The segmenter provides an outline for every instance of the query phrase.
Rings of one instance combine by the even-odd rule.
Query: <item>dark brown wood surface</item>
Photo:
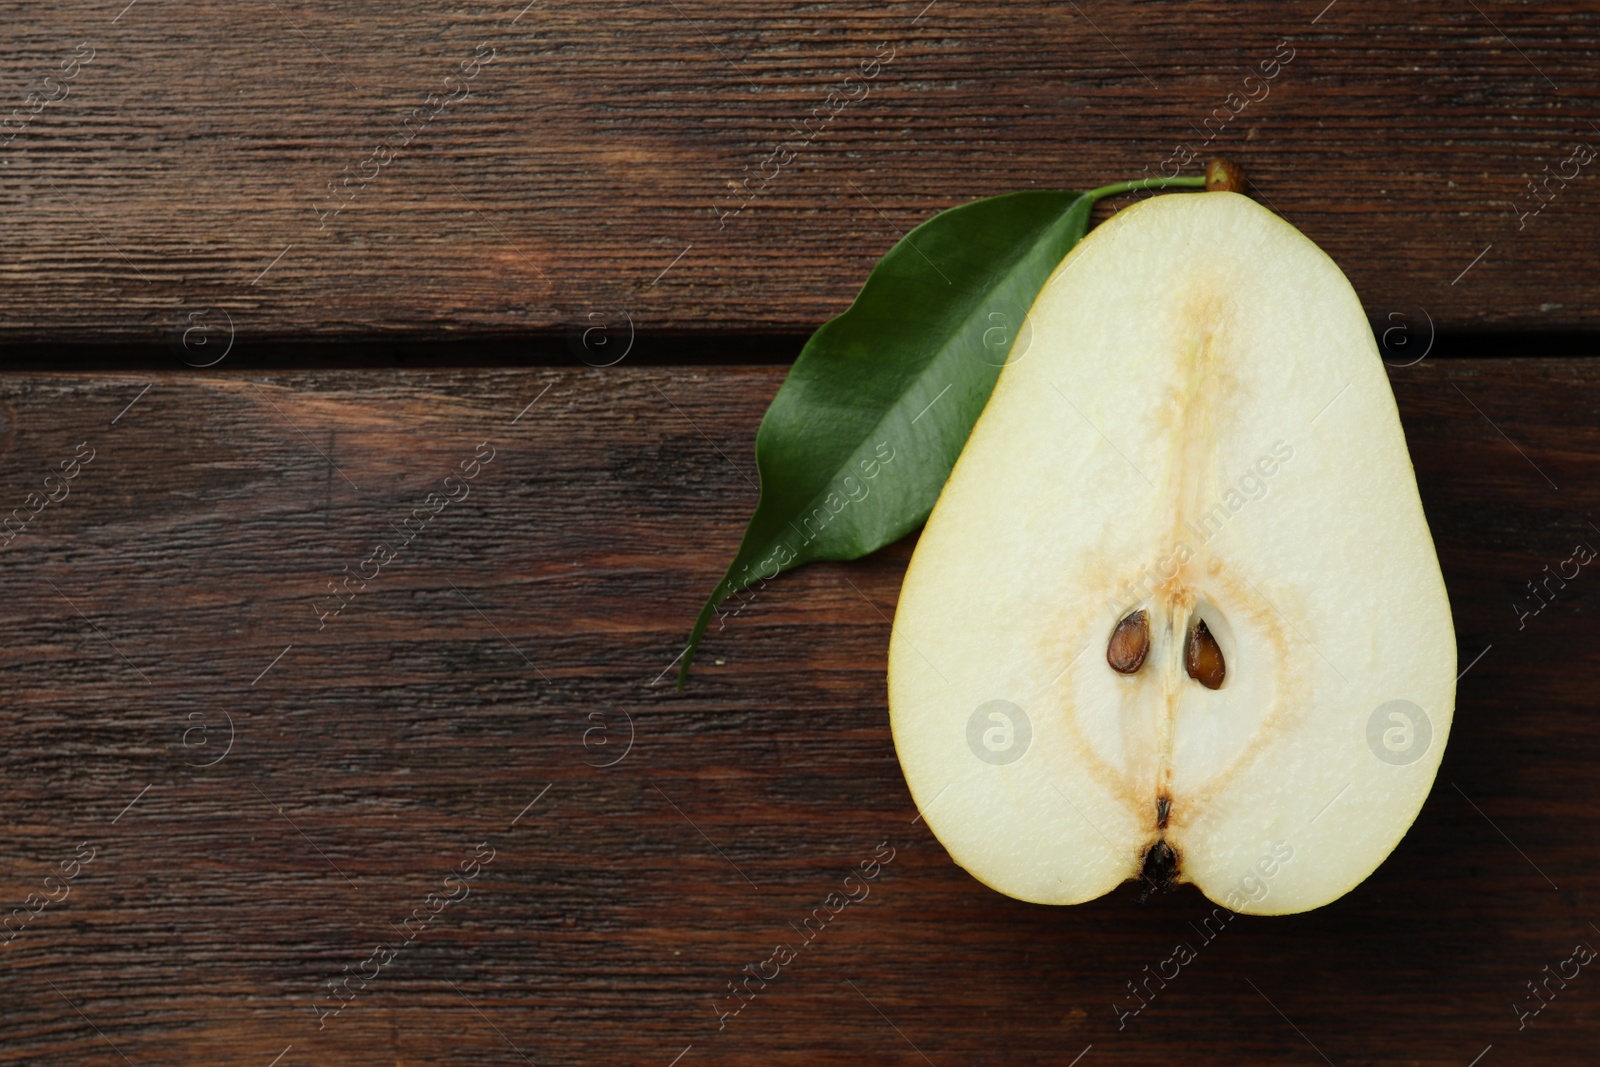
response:
[[[1425,312],[1442,327],[1594,328],[1600,325],[1594,146],[1600,146],[1600,6],[1563,0],[1401,3],[991,3],[909,0],[885,4],[497,3],[165,3],[143,0],[50,5],[3,0],[0,111],[1,341],[170,342],[203,324],[248,340],[307,336],[522,337],[530,330],[729,328],[802,333],[846,307],[869,267],[903,232],[942,208],[1024,187],[1084,188],[1152,173],[1222,150],[1243,160],[1261,197],[1324,247],[1349,273],[1375,319]]]
[[[1029,906],[989,891],[951,863],[909,802],[887,728],[883,666],[908,543],[856,564],[811,566],[775,582],[707,640],[687,692],[675,694],[669,671],[700,598],[719,576],[755,498],[752,436],[781,368],[0,377],[0,504],[11,509],[73,455],[94,456],[0,553],[6,596],[0,659],[0,911],[43,907],[0,947],[0,1062],[40,1064],[1018,1064],[1592,1064],[1600,977],[1585,968],[1519,1031],[1513,1007],[1580,942],[1597,943],[1597,579],[1587,566],[1521,627],[1514,603],[1578,544],[1600,545],[1600,366],[1532,358],[1423,363],[1391,371],[1455,612],[1463,668],[1455,727],[1435,789],[1410,833],[1370,880],[1336,903],[1297,918],[1236,918],[1209,943],[1194,932],[1210,907],[1188,886],[1140,904],[1132,886],[1079,908]],[[763,960],[863,862],[889,855],[865,899],[845,909],[722,1030],[729,984]],[[329,619],[328,584],[355,570],[430,493],[459,493]],[[1182,941],[1199,955],[1121,1031],[1113,1007]],[[336,1016],[328,981],[375,972]],[[445,485],[465,459],[475,478]]]

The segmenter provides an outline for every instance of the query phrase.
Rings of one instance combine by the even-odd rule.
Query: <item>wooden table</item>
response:
[[[0,980],[0,1062],[40,1064],[1153,1064],[1594,1063],[1600,978],[1584,970],[1520,1028],[1512,1005],[1600,930],[1597,890],[1596,580],[1586,569],[1535,617],[1517,617],[1526,584],[1600,537],[1600,299],[1594,166],[1542,185],[1583,144],[1600,145],[1600,10],[1591,5],[1154,4],[624,5],[174,5],[115,2],[62,8],[0,2],[15,117],[0,132],[0,356],[0,489],[10,509],[66,463],[69,490],[5,543],[0,886],[11,921]],[[896,236],[940,208],[1018,187],[1091,185],[1160,171],[1177,146],[1242,158],[1259,192],[1346,267],[1392,356],[1391,375],[1455,612],[1463,675],[1453,735],[1434,792],[1402,845],[1365,884],[1327,908],[1288,919],[1237,918],[1209,942],[1193,929],[1210,907],[1189,887],[1140,903],[1132,886],[1076,909],[1030,906],[990,892],[952,864],[912,807],[889,738],[882,677],[907,544],[783,577],[707,638],[688,690],[676,693],[669,671],[756,498],[753,433],[803,335],[841,308]],[[862,863],[877,860],[870,896],[842,912],[736,1014],[729,991]],[[854,71],[871,92],[839,113],[739,212],[733,187]],[[1115,1006],[1182,941],[1198,958],[1121,1028]],[[1260,97],[1205,125],[1236,91]]]

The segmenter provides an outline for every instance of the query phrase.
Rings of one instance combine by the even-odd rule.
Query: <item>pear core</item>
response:
[[[1122,211],[1089,235],[1058,266],[1029,311],[1026,349],[1013,352],[921,536],[901,592],[889,654],[889,704],[895,744],[914,801],[949,854],[984,884],[1025,901],[1066,904],[1090,900],[1143,873],[1152,862],[1232,910],[1279,915],[1324,905],[1359,884],[1401,840],[1429,791],[1448,737],[1457,663],[1449,606],[1388,380],[1360,301],[1334,262],[1284,220],[1235,192],[1160,195]]]

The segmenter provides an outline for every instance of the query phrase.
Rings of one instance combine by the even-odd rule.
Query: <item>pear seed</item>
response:
[[[1107,661],[1112,668],[1122,674],[1132,674],[1137,672],[1145,661],[1150,645],[1148,618],[1146,611],[1141,609],[1125,617],[1117,626],[1111,636],[1107,651]]]
[[[1205,623],[1202,619],[1191,632],[1187,647],[1186,666],[1188,675],[1209,689],[1216,690],[1222,685],[1225,675],[1225,664],[1221,650]]]

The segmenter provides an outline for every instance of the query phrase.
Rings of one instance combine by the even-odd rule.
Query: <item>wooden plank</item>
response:
[[[1590,236],[1600,197],[1588,159],[1600,141],[1600,29],[1592,4],[1296,4],[1081,5],[897,2],[885,5],[651,4],[389,3],[380,18],[360,3],[38,5],[2,0],[7,39],[0,162],[5,238],[0,258],[0,341],[188,342],[192,362],[213,356],[223,341],[337,335],[518,337],[539,329],[806,331],[847,306],[873,262],[905,231],[941,208],[1023,187],[1082,188],[1171,169],[1221,150],[1239,157],[1255,178],[1258,195],[1324,247],[1349,272],[1375,320],[1427,314],[1441,329],[1600,327],[1600,277]]]
[[[1531,618],[1512,610],[1526,583],[1599,537],[1600,371],[1587,361],[1427,361],[1392,373],[1456,615],[1464,675],[1450,752],[1418,824],[1371,879],[1337,903],[1297,918],[1235,918],[1206,941],[1194,930],[1211,910],[1188,886],[1141,905],[1130,887],[1075,909],[1029,906],[990,892],[952,864],[910,805],[888,732],[882,677],[906,543],[855,564],[812,566],[774,583],[707,640],[689,689],[676,695],[667,674],[701,597],[719,575],[755,497],[750,449],[760,415],[783,375],[775,368],[206,376],[12,376],[0,379],[0,485],[11,508],[65,460],[76,475],[3,550],[7,608],[0,651],[0,902],[41,909],[3,946],[1,1063],[320,1063],[1061,1063],[1201,1063],[1467,1063],[1492,1043],[1494,1062],[1585,1062],[1596,1036],[1594,976],[1575,978],[1520,1032],[1511,1006],[1581,941],[1593,942],[1599,741],[1591,723],[1599,587],[1586,567]],[[1199,956],[1120,1029],[1114,1006],[1181,941]],[[871,891],[802,944],[801,922],[876,855]],[[798,957],[730,1019],[729,986],[785,942]],[[380,539],[395,558],[363,567]]]

